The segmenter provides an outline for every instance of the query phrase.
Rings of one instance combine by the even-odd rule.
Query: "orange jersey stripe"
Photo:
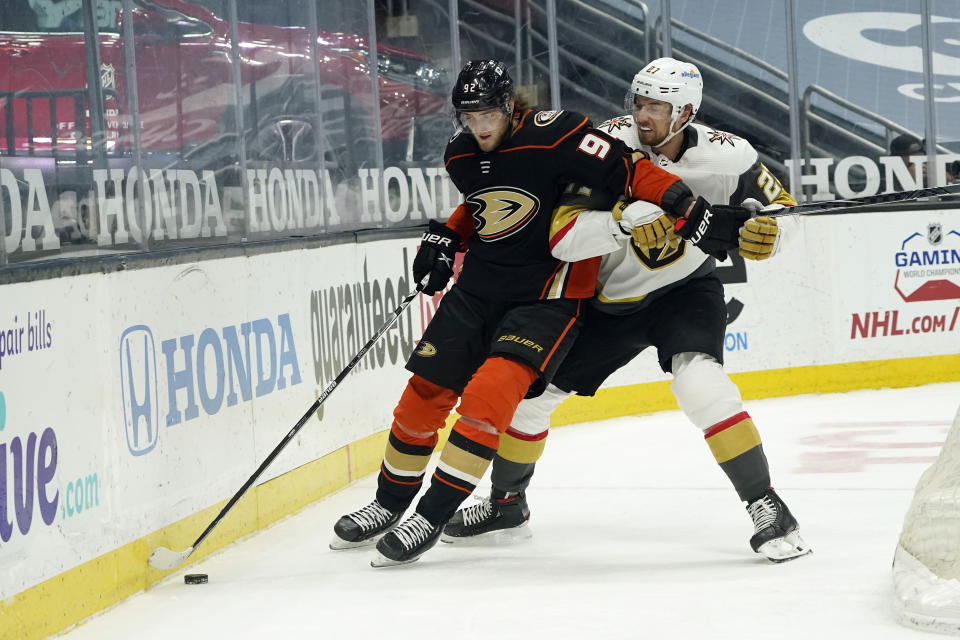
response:
[[[570,298],[586,298],[591,297],[595,294],[597,279],[602,258],[598,256],[572,263],[570,268],[566,290],[563,297]]]
[[[437,480],[449,486],[464,492],[469,496],[473,491],[473,489],[468,489],[452,483],[442,478],[436,473],[433,474],[433,479]]]
[[[383,466],[381,464],[381,476],[385,478],[389,481],[395,484],[412,486],[413,485],[419,485],[423,482],[420,480],[407,482],[396,480],[390,477]]]
[[[526,149],[547,149],[554,148],[575,132],[579,131],[585,124],[589,122],[589,119],[585,117],[578,125],[551,145],[529,145],[502,149],[499,151],[503,152]]]
[[[577,315],[570,319],[568,323],[550,351],[540,368],[540,371],[543,372],[556,350],[559,346],[570,329],[575,323],[579,316],[580,308],[579,310],[580,304],[578,303]]]
[[[553,283],[554,279],[559,271],[565,263],[563,262],[558,262],[551,274],[548,278],[544,285],[540,295],[539,299],[544,299],[549,289]]]
[[[445,164],[445,168],[448,167],[451,162],[457,159],[468,157],[475,155],[474,151],[469,153],[463,154],[455,156],[450,157]]]

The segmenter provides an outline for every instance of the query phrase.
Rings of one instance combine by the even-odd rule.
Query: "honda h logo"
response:
[[[150,452],[157,444],[159,424],[159,407],[157,391],[157,377],[156,354],[153,336],[150,328],[144,325],[135,325],[125,330],[120,339],[121,381],[125,430],[128,447],[132,455],[137,456]]]

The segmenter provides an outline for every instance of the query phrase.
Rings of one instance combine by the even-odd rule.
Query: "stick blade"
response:
[[[150,555],[148,561],[149,565],[154,568],[160,570],[173,570],[182,564],[193,551],[194,547],[192,546],[181,552],[176,552],[164,547],[157,547]]]

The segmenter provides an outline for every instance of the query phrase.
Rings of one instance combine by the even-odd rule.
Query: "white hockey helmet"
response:
[[[634,109],[634,96],[641,96],[666,102],[672,105],[670,126],[667,136],[656,147],[665,143],[690,123],[696,115],[702,102],[703,80],[699,69],[692,63],[679,61],[673,58],[665,57],[653,60],[644,66],[634,77],[625,101],[625,109],[632,113]],[[676,132],[671,131],[688,104],[691,105],[691,113],[686,123]]]

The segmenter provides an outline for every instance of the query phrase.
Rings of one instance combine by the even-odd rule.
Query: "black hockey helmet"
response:
[[[485,110],[499,108],[510,116],[509,101],[513,93],[514,84],[503,62],[490,59],[470,60],[463,67],[458,76],[452,92],[452,102],[456,113]]]

